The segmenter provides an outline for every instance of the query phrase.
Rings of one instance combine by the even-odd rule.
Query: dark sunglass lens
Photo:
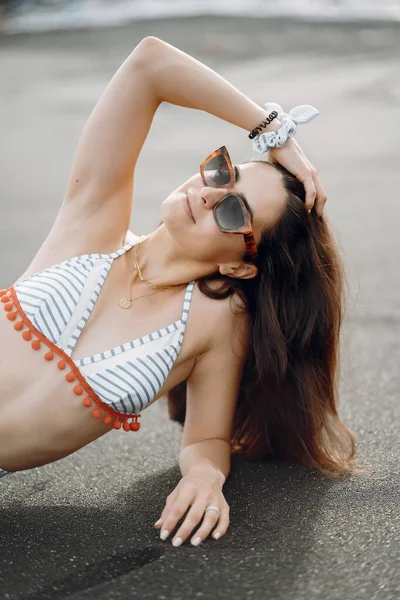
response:
[[[206,164],[204,168],[204,174],[206,185],[216,187],[230,183],[230,174],[228,166],[226,160],[223,155],[217,155]]]
[[[243,226],[245,222],[244,216],[240,202],[236,196],[230,195],[225,198],[215,209],[215,217],[220,227],[226,231],[237,229]]]

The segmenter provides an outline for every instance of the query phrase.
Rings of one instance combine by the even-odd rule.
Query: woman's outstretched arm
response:
[[[179,537],[184,541],[192,534],[192,540],[199,536],[202,542],[215,526],[213,538],[218,531],[222,537],[229,528],[229,506],[222,491],[223,486],[229,474],[231,465],[231,438],[240,384],[249,344],[250,321],[248,313],[233,313],[230,300],[214,302],[214,309],[208,316],[210,329],[218,332],[210,342],[208,349],[197,358],[191,373],[187,380],[186,393],[186,411],[179,460],[179,465],[182,475],[178,484],[168,497],[159,522],[154,526],[171,534],[182,517],[189,510],[184,519],[173,536],[173,541]],[[205,512],[208,505],[216,506],[221,511],[218,518],[216,511]],[[192,531],[201,524],[194,534]]]

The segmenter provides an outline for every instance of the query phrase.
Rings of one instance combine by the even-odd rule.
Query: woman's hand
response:
[[[317,215],[321,216],[327,199],[326,193],[319,179],[317,171],[312,163],[311,163],[293,137],[287,140],[283,147],[279,148],[273,148],[269,150],[269,157],[272,162],[277,162],[285,168],[300,181],[303,183],[306,191],[306,201],[305,205],[309,213],[315,204]]]
[[[214,467],[201,465],[192,468],[180,481],[176,487],[167,498],[165,507],[155,527],[161,529],[161,539],[166,539],[190,506],[190,508],[183,522],[179,527],[172,541],[173,545],[178,546],[186,540],[196,526],[202,521],[201,525],[191,539],[191,543],[197,547],[210,533],[214,529],[212,536],[216,539],[225,534],[229,526],[229,506],[224,497],[218,473]],[[218,507],[220,511],[220,517],[215,510],[204,511],[209,504]],[[168,532],[163,535],[164,530]]]

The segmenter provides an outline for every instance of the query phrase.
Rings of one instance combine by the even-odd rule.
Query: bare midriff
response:
[[[63,359],[62,353],[53,352],[54,356],[45,358],[46,353],[51,352],[51,348],[42,343],[32,345],[36,335],[22,337],[23,332],[30,330],[24,323],[19,330],[14,325],[22,320],[18,313],[12,320],[6,315],[17,310],[14,302],[12,309],[4,300],[0,306],[0,468],[10,471],[32,468],[57,460],[68,455],[115,428],[121,429],[125,426],[125,431],[139,431],[134,418],[125,423],[123,414],[119,426],[115,427],[118,415],[108,423],[102,412],[98,418],[93,418],[93,411],[102,407],[92,400],[92,405],[85,408],[84,400],[89,395],[90,387],[80,390],[81,381],[77,379],[69,381],[65,378],[71,370],[71,363],[67,363],[63,369],[60,363]],[[191,370],[191,362],[183,346],[180,353],[161,391],[151,404],[186,377]],[[7,293],[7,298],[12,297],[12,286]]]

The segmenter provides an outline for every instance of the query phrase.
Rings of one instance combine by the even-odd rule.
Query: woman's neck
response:
[[[181,285],[213,273],[217,271],[218,267],[209,263],[199,262],[183,254],[181,249],[175,242],[164,225],[162,224],[144,240],[139,246],[135,245],[137,249],[138,257],[137,261],[144,279],[149,281],[160,287],[174,286]]]

